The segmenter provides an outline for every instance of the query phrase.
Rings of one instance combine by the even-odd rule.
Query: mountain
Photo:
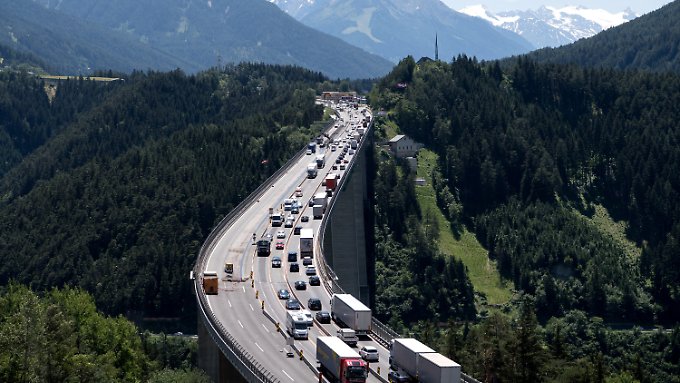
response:
[[[520,10],[502,12],[495,14],[489,11],[483,5],[475,5],[458,10],[465,14],[483,19],[498,27],[517,33],[533,44],[536,48],[553,47],[569,44],[582,38],[590,37],[604,30],[624,23],[638,16],[629,9],[614,14],[602,9],[591,9],[579,6],[570,6],[559,8],[543,6],[535,10],[520,11]]]
[[[208,68],[222,62],[261,62],[301,66],[334,77],[368,78],[383,75],[393,67],[391,63],[377,56],[369,54],[338,39],[303,25],[265,0],[240,1],[236,0],[120,0],[116,1],[96,0],[62,0],[57,2],[48,0],[34,0],[49,9],[89,23],[104,27],[110,32],[122,33],[144,45],[168,53],[189,63],[187,66],[181,65],[181,69]]]
[[[408,55],[418,58],[424,56],[433,57],[435,52],[435,36],[438,36],[439,57],[447,61],[460,54],[464,54],[482,59],[494,59],[527,52],[533,48],[529,42],[514,33],[493,26],[479,19],[456,12],[437,0],[270,0],[307,25],[341,38],[345,41],[395,62]]]
[[[127,35],[50,10],[28,0],[0,1],[0,44],[16,52],[36,57],[45,63],[47,68],[60,73],[73,74],[90,73],[92,69],[111,69],[128,72],[134,69],[144,69],[151,68],[165,70],[181,67],[191,70],[196,70],[198,66],[188,61],[157,50]]]
[[[669,71],[680,72],[680,48],[677,43],[680,39],[680,25],[677,21],[680,17],[680,1],[675,1],[655,11],[644,15],[622,25],[608,29],[590,38],[580,40],[572,44],[558,48],[546,48],[530,53],[529,57],[541,62],[564,63],[570,63],[590,67],[607,67],[626,70],[633,69],[640,69],[654,71]]]

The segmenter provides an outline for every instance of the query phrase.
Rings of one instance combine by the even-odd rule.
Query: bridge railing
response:
[[[238,343],[211,311],[206,309],[208,305],[207,298],[202,289],[202,272],[205,268],[208,257],[216,245],[219,238],[233,225],[236,220],[253,202],[261,197],[271,186],[280,177],[296,162],[305,155],[306,147],[298,152],[284,165],[276,171],[264,182],[259,186],[221,220],[208,236],[201,248],[193,271],[194,279],[194,287],[200,314],[206,329],[217,346],[229,361],[248,382],[257,382],[276,383],[280,382],[274,375],[269,372]],[[331,121],[325,128],[329,128]],[[243,269],[241,277],[243,280]]]

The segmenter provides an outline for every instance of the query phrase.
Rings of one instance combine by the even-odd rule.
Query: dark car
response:
[[[289,251],[288,254],[288,262],[297,262],[297,252],[293,251]]]
[[[311,257],[304,257],[303,260],[303,266],[308,266],[312,265],[313,262]]]
[[[320,280],[319,276],[315,275],[309,277],[309,285],[312,286],[320,286]]]
[[[342,160],[340,158],[336,159],[336,163],[335,161],[336,164],[340,164]]]
[[[307,285],[306,281],[300,280],[299,280],[294,283],[294,285],[296,290],[306,290]]]
[[[293,233],[295,235],[300,235],[300,234],[302,227],[301,225],[296,225],[298,226],[295,226]]]
[[[300,310],[300,302],[293,298],[286,300],[286,309],[289,310]]]
[[[309,220],[309,216],[305,215],[301,217],[301,222],[308,222]]]
[[[280,289],[277,293],[279,299],[288,299],[290,298],[290,294],[288,290],[284,289]]]
[[[271,262],[272,264],[272,268],[280,268],[281,266],[281,258],[277,256],[276,256],[274,257],[273,257]]]
[[[320,323],[324,323],[327,324],[331,323],[331,315],[326,311],[318,311],[315,316],[317,321]]]
[[[297,262],[293,262],[289,264],[289,271],[292,272],[299,272],[299,264]]]
[[[322,309],[322,304],[320,299],[318,298],[309,298],[307,305],[308,309],[317,311]]]

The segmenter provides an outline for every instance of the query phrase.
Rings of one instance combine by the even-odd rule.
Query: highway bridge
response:
[[[277,290],[286,289],[305,307],[309,298],[320,298],[324,310],[330,311],[329,303],[332,293],[344,292],[340,282],[352,293],[366,302],[371,299],[367,278],[370,272],[365,252],[366,239],[362,215],[362,206],[351,201],[342,204],[339,190],[365,188],[365,181],[349,172],[364,165],[359,159],[372,144],[372,117],[371,123],[360,141],[354,154],[347,153],[336,171],[332,169],[343,150],[331,151],[329,147],[319,148],[325,155],[326,163],[315,178],[307,178],[307,166],[316,158],[303,149],[240,204],[217,226],[204,243],[192,274],[198,305],[199,364],[215,382],[307,382],[320,381],[315,353],[317,336],[334,335],[338,328],[334,323],[320,324],[315,319],[307,340],[292,340],[285,331],[286,303],[277,296]],[[299,272],[290,271],[286,254],[290,251],[298,251],[299,237],[289,228],[271,226],[270,214],[283,209],[282,202],[294,196],[297,190],[303,196],[296,198],[304,203],[298,214],[292,214],[294,227],[298,225],[314,229],[314,252],[313,263],[321,280],[321,286],[309,286],[304,290],[295,290],[294,282],[309,280],[301,261]],[[357,349],[365,345],[377,346],[380,355],[378,363],[370,363],[368,382],[386,382],[389,369],[387,343],[398,335],[374,319],[371,337],[360,339]],[[361,108],[336,109],[338,120],[325,131],[330,140],[346,140],[353,124],[358,124],[364,116]],[[339,173],[338,186],[322,219],[314,219],[308,200],[315,194],[326,191],[322,183],[327,173]],[[270,236],[273,243],[282,241],[283,249],[273,249],[270,257],[257,257],[255,241]],[[205,295],[202,284],[203,274],[208,271],[217,272],[218,290],[217,295]],[[271,260],[275,256],[281,257],[282,267],[273,269]],[[336,249],[325,258],[322,250],[326,247]],[[225,271],[226,262],[234,266],[231,274]],[[285,238],[277,239],[277,232],[284,230]],[[329,264],[333,264],[342,278],[338,277]],[[302,222],[302,216],[308,216],[310,221]],[[339,227],[344,227],[352,230],[331,230]]]

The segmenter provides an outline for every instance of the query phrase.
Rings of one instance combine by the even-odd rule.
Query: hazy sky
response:
[[[455,9],[460,9],[467,6],[480,4],[484,5],[491,11],[495,12],[511,10],[520,10],[535,9],[543,5],[558,7],[568,5],[581,5],[588,8],[600,8],[605,9],[611,12],[619,12],[629,7],[638,14],[642,14],[650,12],[659,8],[662,6],[671,2],[670,0],[441,0],[445,3]]]

